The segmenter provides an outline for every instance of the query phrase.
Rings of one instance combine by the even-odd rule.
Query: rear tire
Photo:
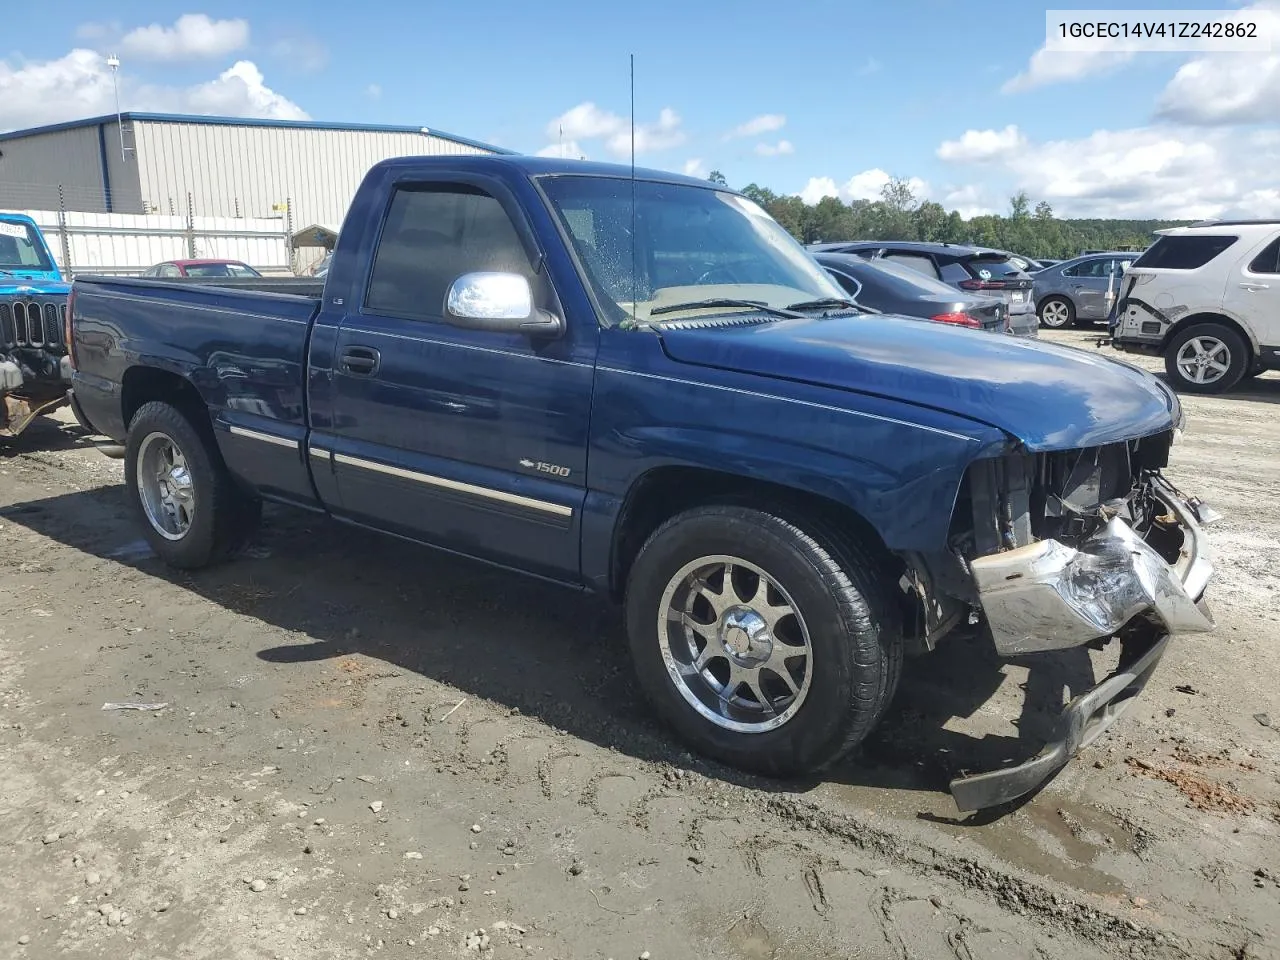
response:
[[[1039,323],[1044,327],[1057,330],[1066,329],[1075,325],[1077,321],[1075,308],[1071,301],[1062,297],[1052,296],[1043,300],[1038,307]]]
[[[631,652],[641,686],[661,717],[700,753],[739,769],[783,778],[818,771],[842,758],[872,731],[892,699],[901,670],[903,651],[900,610],[891,600],[870,554],[860,546],[747,506],[695,507],[667,521],[648,539],[635,561],[627,584],[626,613]]]
[[[261,518],[261,502],[245,495],[235,484],[211,438],[202,434],[183,412],[165,402],[153,401],[141,406],[130,423],[126,442],[125,475],[127,495],[153,551],[169,565],[182,569],[196,569],[218,562],[242,545]]]
[[[1241,381],[1250,365],[1251,359],[1247,345],[1236,331],[1222,323],[1209,322],[1195,324],[1177,333],[1169,342],[1164,351],[1167,377],[1177,390],[1205,394],[1219,394],[1231,390]]]

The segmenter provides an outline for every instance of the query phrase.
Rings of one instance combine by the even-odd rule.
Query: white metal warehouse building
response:
[[[503,153],[511,151],[427,128],[297,121],[280,121],[140,113],[99,117],[0,134],[0,209],[51,210],[91,213],[260,218],[282,216],[287,202],[293,230],[312,225],[340,226],[350,200],[365,173],[377,161],[398,156]]]

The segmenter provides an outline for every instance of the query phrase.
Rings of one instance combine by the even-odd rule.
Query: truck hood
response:
[[[999,428],[1033,451],[1080,448],[1130,440],[1171,429],[1182,416],[1176,396],[1153,376],[1118,361],[1073,348],[885,315],[789,320],[748,325],[717,326],[705,321],[659,328],[665,353],[676,362],[840,389],[938,409]]]
[[[52,279],[43,274],[17,273],[11,276],[6,272],[0,272],[0,297],[45,296],[67,295],[71,288],[70,284],[58,279]]]

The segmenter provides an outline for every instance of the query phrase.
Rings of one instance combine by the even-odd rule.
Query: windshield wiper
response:
[[[797,319],[804,316],[789,309],[771,307],[762,301],[726,298],[715,298],[665,305],[650,310],[650,316],[654,316],[704,308],[728,308],[737,307],[750,309],[784,318]]]
[[[861,311],[865,309],[854,301],[842,298],[821,298],[788,304],[785,309],[793,311],[801,311],[828,308],[846,308]]]

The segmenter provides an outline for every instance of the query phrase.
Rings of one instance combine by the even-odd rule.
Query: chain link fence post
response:
[[[71,259],[71,250],[66,213],[66,207],[63,184],[59,184],[58,189],[59,204],[58,215],[58,227],[63,263],[63,272],[67,277],[71,277],[73,273],[73,267]]]
[[[196,238],[195,233],[193,199],[192,194],[188,191],[187,198],[187,208],[186,231],[188,258],[193,259],[197,259]]]
[[[295,252],[293,244],[293,238],[294,230],[292,201],[291,197],[287,197],[285,205],[285,241],[288,267],[292,273],[297,274],[297,264],[295,260]]]

